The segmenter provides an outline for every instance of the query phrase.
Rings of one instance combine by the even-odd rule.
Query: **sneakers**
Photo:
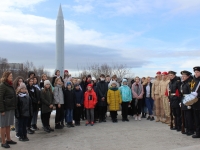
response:
[[[151,119],[149,115],[147,118],[147,120],[150,120]]]
[[[34,134],[34,131],[29,128],[27,130],[28,135],[29,134]]]
[[[54,128],[53,130],[50,126],[48,128],[50,132],[54,132]]]
[[[91,122],[91,126],[95,125],[94,124],[94,122]]]
[[[31,126],[31,130],[36,131],[34,130],[39,130],[39,129],[36,124],[35,124]]]
[[[55,129],[63,129],[63,127],[59,124],[61,123],[59,123],[55,125]]]
[[[91,123],[87,122],[86,122],[85,126],[89,125]]]
[[[15,137],[18,138],[20,137],[18,133],[16,133]]]
[[[141,115],[139,115],[138,118],[139,121],[141,121]]]
[[[19,141],[25,142],[23,135],[22,137],[19,137]]]
[[[150,118],[150,122],[151,121],[155,120],[153,116]]]
[[[11,131],[15,131],[15,127],[13,126],[11,126],[10,129]]]
[[[51,132],[48,127],[44,127],[44,131],[48,133],[50,133]]]
[[[135,115],[135,120],[137,121],[138,120],[138,116]]]

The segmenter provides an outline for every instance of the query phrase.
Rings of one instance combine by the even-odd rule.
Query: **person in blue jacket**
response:
[[[123,123],[125,121],[129,121],[127,117],[128,115],[128,106],[132,99],[131,89],[130,88],[127,84],[127,79],[123,79],[122,82],[122,84],[120,88],[119,89],[121,94],[122,100],[122,119]]]

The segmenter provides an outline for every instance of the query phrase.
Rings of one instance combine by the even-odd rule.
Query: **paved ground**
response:
[[[38,118],[38,127],[41,129],[32,135],[28,135],[30,141],[24,143],[18,141],[17,145],[14,146],[10,149],[17,150],[79,150],[89,150],[93,149],[98,150],[152,150],[194,150],[200,149],[200,139],[192,139],[192,138],[175,131],[171,131],[168,126],[161,123],[152,122],[145,119],[141,121],[136,121],[132,118],[130,118],[130,122],[121,122],[121,116],[119,115],[119,123],[112,123],[109,117],[106,123],[98,123],[93,126],[84,126],[85,122],[81,122],[81,126],[72,128],[65,128],[61,130],[57,130],[49,134],[44,132],[41,128],[41,122]],[[54,116],[52,116],[51,123],[53,128],[54,122]],[[12,134],[13,140],[17,141],[17,140],[14,136],[15,134],[13,131]]]

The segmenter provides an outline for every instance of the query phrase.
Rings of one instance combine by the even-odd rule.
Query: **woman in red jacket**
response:
[[[92,88],[92,85],[90,84],[87,85],[87,90],[84,95],[84,106],[86,110],[87,118],[86,126],[89,124],[91,124],[92,127],[94,124],[94,109],[97,102],[97,99],[96,94]]]

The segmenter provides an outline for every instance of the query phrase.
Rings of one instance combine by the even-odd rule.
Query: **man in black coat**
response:
[[[182,126],[181,119],[181,109],[179,103],[181,103],[180,90],[181,83],[180,78],[176,76],[176,72],[172,71],[170,71],[168,72],[170,80],[169,85],[170,96],[169,94],[170,105],[173,115],[175,118],[174,117],[175,128],[171,128],[171,130],[174,130],[181,131],[181,124]]]
[[[192,105],[192,107],[194,111],[195,124],[196,128],[196,134],[191,137],[196,138],[200,138],[200,88],[198,88],[197,91],[198,97],[197,95],[198,101]],[[194,78],[193,82],[194,80],[194,84],[191,85],[192,91],[193,92],[195,91],[200,81],[200,66],[196,67],[193,68],[195,74]]]
[[[105,76],[106,75],[102,74],[100,76],[100,82],[97,83],[97,90],[96,90],[98,101],[97,106],[99,107],[98,112],[99,110],[99,122],[106,122],[106,118],[107,106],[107,97],[108,85],[105,81]]]
[[[191,81],[193,80],[192,73],[188,71],[187,71],[183,70],[185,71],[181,71],[182,79],[183,80],[181,86],[180,90],[181,92],[182,99],[181,103],[181,107],[183,114],[182,112],[183,117],[182,115],[182,120],[184,120],[184,122],[181,122],[184,124],[184,128],[186,128],[186,132],[182,132],[182,134],[187,134],[189,136],[194,134],[194,121],[193,110],[191,106],[187,106],[183,104],[183,100],[186,95],[191,93]]]

